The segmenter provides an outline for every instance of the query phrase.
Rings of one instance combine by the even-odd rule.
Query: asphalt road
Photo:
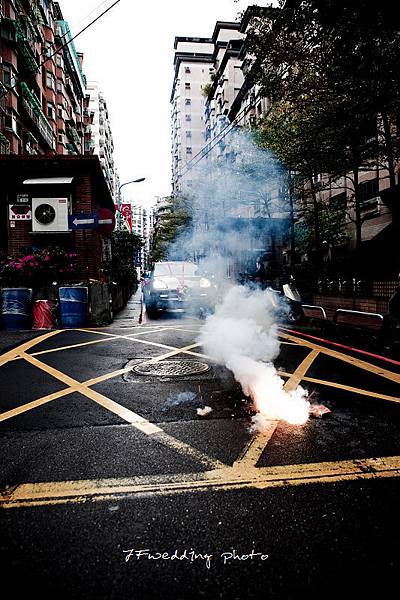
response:
[[[193,318],[167,317],[141,324],[123,321],[103,329],[43,333],[12,339],[11,349],[3,343],[0,364],[1,413],[0,418],[0,528],[0,558],[3,569],[3,589],[9,583],[14,594],[28,582],[29,590],[44,597],[76,599],[221,598],[225,599],[326,597],[334,593],[347,596],[350,591],[364,598],[374,591],[387,598],[391,584],[397,585],[400,528],[398,513],[400,461],[400,361],[393,357],[317,339],[317,332],[279,330],[282,344],[276,366],[289,387],[300,382],[309,389],[313,402],[321,402],[333,412],[299,427],[273,421],[265,433],[251,434],[250,426],[253,409],[228,371],[207,358],[196,341],[201,322]],[[173,366],[181,375],[152,373]],[[207,417],[197,415],[197,408],[212,407]]]

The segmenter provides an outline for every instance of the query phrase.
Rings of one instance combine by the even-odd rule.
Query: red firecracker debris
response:
[[[312,404],[311,406],[310,404],[309,412],[310,416],[321,418],[324,414],[328,414],[331,413],[331,410],[325,406],[321,404]]]

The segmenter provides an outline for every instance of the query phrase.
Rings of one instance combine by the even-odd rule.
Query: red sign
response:
[[[129,231],[132,232],[132,208],[131,204],[124,203],[126,204],[121,204],[121,215],[123,219],[124,219],[128,226]]]
[[[97,229],[100,234],[106,236],[111,234],[115,227],[115,216],[112,210],[105,208],[101,208],[97,210],[98,223],[98,227]]]

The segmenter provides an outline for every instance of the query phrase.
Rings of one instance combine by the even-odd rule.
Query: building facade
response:
[[[84,101],[86,80],[82,70],[83,55],[77,53],[59,4],[50,0],[0,0],[0,152],[7,154],[35,154],[42,155],[53,154],[80,155],[84,153]]]
[[[114,145],[113,138],[106,99],[97,82],[92,82],[87,83],[88,109],[89,115],[93,115],[90,125],[90,138],[92,153],[99,156],[105,178],[112,194],[117,203],[117,193],[119,185],[118,175],[116,172],[114,162]]]

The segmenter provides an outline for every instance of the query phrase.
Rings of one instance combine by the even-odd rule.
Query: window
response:
[[[63,115],[63,109],[62,105],[59,104],[57,107],[57,111],[58,117],[62,119],[64,118]]]
[[[11,85],[11,79],[12,75],[11,74],[12,72],[10,66],[6,64],[3,64],[3,69],[2,80],[5,85]]]
[[[185,100],[185,104],[186,106],[190,106],[191,104],[191,100],[190,98],[186,98]]]
[[[63,85],[62,81],[58,79],[57,82],[57,90],[59,93],[63,93]]]
[[[46,72],[46,85],[47,87],[52,89],[55,90],[55,82],[54,75],[51,73],[47,71]]]
[[[64,144],[64,135],[62,134],[58,134],[58,141],[60,144]]]
[[[186,114],[185,116],[185,120],[186,122],[190,122],[191,120],[191,116],[190,114]]]
[[[192,137],[192,133],[191,130],[186,130],[186,138],[190,138]]]
[[[64,68],[64,63],[63,58],[60,54],[56,54],[56,63],[58,67],[63,68]]]
[[[47,105],[47,116],[51,119],[55,119],[55,107],[52,103],[48,102]]]
[[[185,69],[185,73],[191,73],[190,67],[186,66]]]
[[[46,44],[45,55],[48,57],[52,56],[53,52],[53,46],[51,42],[47,41]]]
[[[192,147],[186,147],[186,154],[187,154],[191,155],[192,153]]]
[[[190,90],[191,89],[191,85],[190,82],[186,82],[185,84],[185,88],[186,90]]]

